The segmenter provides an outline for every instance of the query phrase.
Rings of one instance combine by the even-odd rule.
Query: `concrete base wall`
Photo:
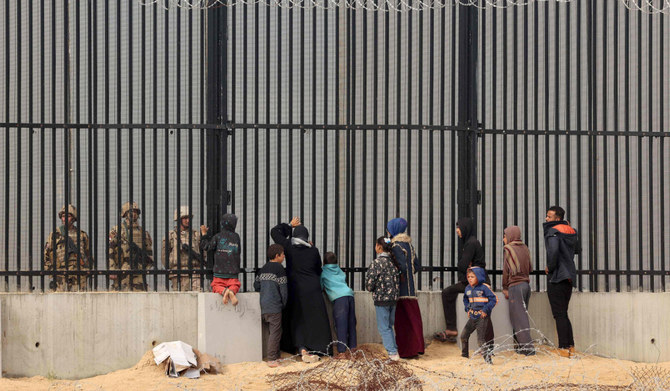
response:
[[[239,294],[240,304],[237,308],[221,305],[219,295],[208,293],[64,293],[36,294],[6,293],[0,295],[2,348],[0,356],[3,374],[11,376],[50,376],[73,379],[87,377],[133,366],[145,352],[162,342],[180,340],[220,358],[223,362],[256,361],[262,357],[262,332],[257,292]],[[569,314],[572,321],[577,349],[601,355],[642,362],[670,361],[670,293],[573,293]],[[376,325],[375,313],[371,295],[366,292],[356,292],[357,335],[359,343],[381,342]],[[529,310],[535,339],[543,336],[556,344],[556,332],[546,293],[532,293]],[[419,292],[419,301],[423,322],[424,336],[428,338],[445,327],[440,292]],[[503,336],[511,334],[506,300],[499,292],[499,303],[494,310],[492,317],[498,344],[510,340]],[[459,330],[465,322],[465,315],[459,298],[457,311]],[[470,346],[477,346],[473,338]]]

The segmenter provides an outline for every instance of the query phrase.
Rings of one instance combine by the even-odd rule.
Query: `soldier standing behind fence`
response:
[[[172,270],[187,270],[200,269],[203,264],[205,254],[201,255],[200,248],[201,237],[207,233],[208,229],[204,224],[200,228],[200,232],[190,229],[190,223],[193,216],[190,211],[188,206],[182,206],[174,211],[174,220],[177,224],[176,228],[168,233],[168,240],[163,239],[162,248],[162,256],[163,264],[168,268]],[[190,272],[183,274],[170,274],[169,276],[173,290],[190,291],[188,290],[201,291],[201,275],[192,276]]]
[[[121,224],[121,228],[115,225],[109,233],[109,250],[108,254],[109,264],[109,270],[146,270],[151,268],[153,264],[152,240],[150,234],[141,227],[138,222],[141,211],[136,202],[126,202],[121,208],[121,216],[124,220]],[[113,282],[112,289],[126,291],[147,291],[146,274],[119,274],[109,274]]]
[[[59,271],[85,271],[90,270],[90,260],[89,237],[84,231],[79,230],[75,224],[78,215],[75,206],[67,205],[60,210],[58,215],[63,224],[50,234],[44,248],[44,271],[54,270]],[[83,274],[55,274],[49,288],[58,291],[83,291],[87,288],[88,277]]]

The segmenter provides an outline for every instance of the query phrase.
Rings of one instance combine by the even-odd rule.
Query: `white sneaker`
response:
[[[398,361],[400,358],[401,357],[397,354],[392,354],[394,355],[389,355],[389,359],[393,361]]]

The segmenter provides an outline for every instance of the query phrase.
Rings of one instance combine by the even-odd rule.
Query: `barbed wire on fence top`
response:
[[[569,3],[573,0],[189,0],[138,0],[142,6],[158,6],[165,9],[178,8],[198,10],[221,7],[230,7],[242,4],[247,5],[253,5],[257,4],[285,8],[299,8],[310,9],[314,8],[325,9],[341,8],[388,12],[420,11],[432,9],[439,9],[450,6],[470,6],[480,9],[496,8],[501,9],[520,6],[526,6],[535,2],[544,3],[548,2],[561,3]]]
[[[535,358],[516,355],[513,336],[507,335],[495,339],[494,365],[485,364],[479,349],[469,359],[453,358],[459,366],[459,371],[449,371],[442,366],[432,369],[422,365],[423,359],[393,361],[387,355],[381,345],[367,344],[331,358],[322,359],[319,364],[307,364],[305,369],[267,375],[266,381],[275,391],[308,390],[376,391],[381,390],[495,390],[508,391],[553,390],[616,391],[620,390],[643,391],[657,391],[670,389],[670,371],[655,365],[639,364],[629,367],[612,358],[606,369],[611,369],[612,365],[620,365],[618,372],[620,380],[615,381],[591,369],[585,372],[583,360],[590,358],[609,359],[593,353],[594,346],[569,358],[559,358],[555,353],[555,348],[537,329],[530,329],[539,336],[535,340]],[[280,364],[299,361],[301,356],[295,355],[279,360]],[[336,341],[330,345],[340,343]]]
[[[314,8],[327,9],[336,8],[359,9],[388,12],[418,11],[443,8],[449,6],[472,6],[479,9],[496,8],[506,8],[524,6],[537,2],[542,3],[550,2],[561,3],[569,3],[573,0],[138,0],[141,5],[148,6],[152,5],[159,6],[165,9],[178,8],[200,10],[225,6],[229,7],[241,4],[250,5],[260,4],[268,6],[275,6],[285,8],[300,8],[309,9]],[[670,0],[620,0],[624,7],[632,11],[637,11],[649,14],[670,14]]]

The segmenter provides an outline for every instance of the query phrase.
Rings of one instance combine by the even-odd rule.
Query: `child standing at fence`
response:
[[[347,348],[352,349],[357,348],[355,306],[353,290],[346,284],[346,277],[344,273],[338,265],[337,256],[332,252],[326,252],[324,256],[324,263],[320,280],[322,288],[326,293],[332,304],[333,317],[337,335],[338,342],[337,347],[338,353],[344,353]]]
[[[521,240],[521,229],[517,226],[509,226],[504,231],[503,241],[505,245],[503,251],[504,256],[503,271],[503,294],[509,301],[509,314],[513,329],[517,353],[527,355],[534,355],[535,353],[530,333],[530,325],[527,311],[530,297],[529,275],[532,271],[531,256],[529,249]]]
[[[489,323],[487,318],[490,318],[493,307],[497,304],[497,297],[486,283],[486,273],[484,269],[480,267],[472,267],[467,270],[467,280],[469,285],[465,289],[463,299],[465,311],[468,315],[468,320],[461,333],[462,357],[469,358],[469,339],[472,333],[477,330],[478,343],[483,352],[484,359],[487,363],[492,364],[491,356],[492,350],[492,346],[486,343],[486,334]]]
[[[262,318],[263,322],[268,324],[269,328],[268,347],[268,360],[267,365],[273,368],[279,365],[277,361],[280,356],[280,342],[282,334],[282,309],[285,307],[288,300],[288,290],[286,272],[282,264],[285,258],[284,249],[280,244],[273,244],[269,246],[267,254],[269,261],[261,268],[257,277],[254,283],[254,289],[260,292],[260,302]]]
[[[399,285],[399,272],[396,261],[391,251],[390,239],[383,237],[379,237],[376,242],[375,246],[375,250],[378,255],[376,259],[371,264],[365,275],[365,282],[366,290],[372,292],[375,307],[378,330],[382,338],[383,344],[391,360],[399,360],[398,348],[394,334],[393,328],[395,321],[396,304],[398,299]]]

